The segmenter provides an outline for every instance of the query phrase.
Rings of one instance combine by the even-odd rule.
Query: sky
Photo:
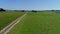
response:
[[[60,0],[0,0],[0,8],[3,8],[9,10],[60,10]]]

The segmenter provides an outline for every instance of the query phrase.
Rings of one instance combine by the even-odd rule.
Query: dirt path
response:
[[[9,29],[10,31],[12,27],[13,28],[16,24],[20,22],[21,20],[27,13],[25,13],[25,14],[18,18],[12,22],[10,23],[12,24],[10,24],[6,27],[0,31],[0,34],[6,34],[8,31],[9,33]]]

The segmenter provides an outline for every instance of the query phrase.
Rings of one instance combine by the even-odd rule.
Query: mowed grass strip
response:
[[[6,34],[60,34],[60,14],[56,14],[55,12],[39,12],[35,13],[31,12],[29,13],[22,19],[20,23],[19,23],[14,27],[10,30],[11,31]]]
[[[7,26],[9,24],[17,18],[24,14],[23,12],[0,12],[0,30]]]

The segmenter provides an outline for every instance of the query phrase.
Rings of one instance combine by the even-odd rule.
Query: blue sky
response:
[[[7,10],[11,9],[15,9],[20,10],[18,9],[25,10],[51,10],[51,9],[55,10],[59,10],[60,8],[60,0],[0,0],[0,8],[9,9]]]

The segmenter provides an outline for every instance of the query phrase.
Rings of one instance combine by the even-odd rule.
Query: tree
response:
[[[21,12],[26,12],[23,10],[21,10]]]
[[[32,10],[32,12],[36,12],[38,11]]]
[[[56,10],[51,10],[53,12]]]
[[[4,12],[7,11],[2,8],[0,8],[0,12]]]

